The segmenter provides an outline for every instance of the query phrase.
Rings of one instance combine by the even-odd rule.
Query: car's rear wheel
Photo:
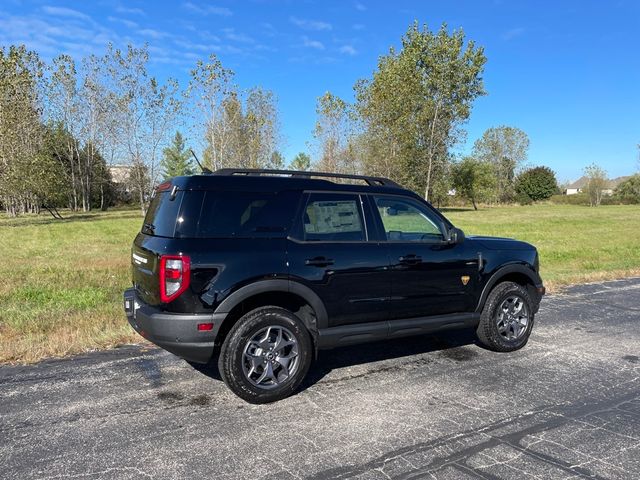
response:
[[[493,288],[488,297],[481,314],[481,318],[476,331],[480,343],[490,350],[505,352],[517,350],[525,346],[531,333],[534,321],[534,314],[533,303],[526,288],[513,282],[502,282]]]
[[[294,392],[306,375],[312,359],[312,344],[310,336],[304,324],[292,313],[282,308],[270,306],[256,309],[246,314],[234,325],[222,346],[219,359],[219,371],[227,386],[238,396],[251,403],[267,403],[283,399]]]

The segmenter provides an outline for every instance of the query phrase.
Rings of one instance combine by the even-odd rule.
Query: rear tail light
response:
[[[188,287],[190,282],[190,258],[187,256],[181,256],[163,255],[160,259],[160,300],[165,303],[172,301],[185,291]]]

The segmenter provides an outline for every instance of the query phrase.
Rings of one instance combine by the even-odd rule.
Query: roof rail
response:
[[[387,186],[401,188],[399,184],[387,178],[361,175],[355,175],[332,173],[328,173],[309,171],[286,170],[270,169],[256,169],[224,168],[213,171],[213,175],[245,175],[249,176],[270,175],[277,175],[301,178],[319,177],[345,179],[359,180],[363,181],[370,186]]]

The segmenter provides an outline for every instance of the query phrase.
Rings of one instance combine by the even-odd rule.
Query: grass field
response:
[[[4,255],[0,264],[0,356],[0,362],[30,362],[51,356],[57,356],[141,340],[128,326],[121,308],[121,292],[130,284],[129,257],[131,241],[142,224],[138,210],[73,215],[68,213],[64,221],[56,221],[43,215],[10,219],[0,216],[0,247]],[[503,207],[480,210],[453,210],[444,213],[466,233],[514,237],[533,243],[539,248],[541,259],[541,273],[548,287],[555,289],[568,284],[634,275],[640,275],[640,206],[602,206],[598,208],[562,205],[536,205],[523,207]]]

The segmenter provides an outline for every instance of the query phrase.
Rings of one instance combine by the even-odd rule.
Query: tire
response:
[[[488,349],[499,352],[509,352],[517,350],[525,346],[531,333],[534,322],[534,312],[533,303],[526,288],[513,282],[503,282],[495,286],[486,300],[476,332],[479,342]]]
[[[294,393],[306,375],[312,360],[313,346],[308,330],[298,317],[289,311],[278,307],[268,306],[255,309],[241,317],[230,331],[221,348],[218,366],[221,377],[230,390],[245,401],[255,404],[270,403],[287,397]]]

